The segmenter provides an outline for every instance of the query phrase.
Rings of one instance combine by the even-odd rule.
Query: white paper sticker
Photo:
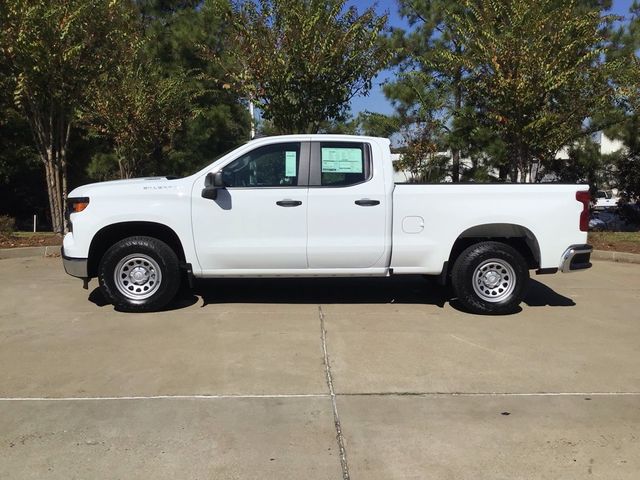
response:
[[[322,173],[363,173],[362,150],[358,148],[323,147],[321,152],[322,168]]]
[[[285,151],[285,177],[297,177],[297,151]]]

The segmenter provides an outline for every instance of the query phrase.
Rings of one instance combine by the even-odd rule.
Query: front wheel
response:
[[[524,296],[526,286],[529,279],[529,275],[527,263],[519,252],[510,246],[499,242],[488,241],[472,245],[462,252],[455,262],[452,272],[452,284],[459,302],[467,309],[473,313],[486,314],[507,314],[516,311]]]
[[[174,298],[180,285],[180,274],[178,258],[173,250],[165,243],[155,238],[142,236],[136,236],[124,239],[111,246],[104,255],[100,263],[98,277],[101,289],[109,301],[119,310],[134,312],[156,311],[163,308]]]

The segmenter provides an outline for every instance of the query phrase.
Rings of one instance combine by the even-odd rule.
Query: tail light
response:
[[[576,192],[576,201],[583,203],[583,209],[580,215],[580,219],[579,224],[580,231],[587,232],[589,225],[589,206],[591,197],[589,191],[580,191]]]

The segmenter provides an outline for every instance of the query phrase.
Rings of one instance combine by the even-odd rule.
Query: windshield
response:
[[[208,161],[208,165],[210,165],[231,152],[236,149],[248,143],[248,141],[244,141],[236,145],[221,153],[216,156],[211,160]]]

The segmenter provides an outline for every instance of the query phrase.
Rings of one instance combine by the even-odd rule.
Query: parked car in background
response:
[[[612,208],[617,208],[619,199],[611,190],[597,190],[595,198],[594,209],[599,210],[611,209]]]

